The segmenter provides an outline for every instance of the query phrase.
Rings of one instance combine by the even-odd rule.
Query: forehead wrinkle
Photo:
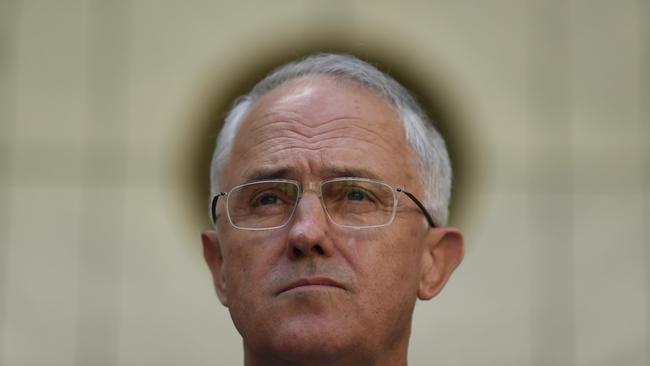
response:
[[[367,147],[374,147],[382,149],[391,156],[395,156],[398,152],[394,145],[375,144],[377,140],[370,136],[343,136],[337,135],[335,136],[316,136],[309,141],[288,136],[279,136],[261,140],[256,143],[254,148],[243,152],[244,155],[258,154],[262,151],[264,155],[270,155],[285,151],[291,151],[291,153],[296,153],[300,151],[313,152],[323,151],[323,149],[342,150],[349,150],[353,152],[363,151]],[[340,142],[350,142],[345,146],[340,146]]]
[[[361,159],[363,166],[363,156],[364,151],[380,148],[387,155],[382,159],[385,165],[402,166],[404,162],[404,155],[399,143],[403,138],[391,138],[392,135],[384,136],[377,131],[356,123],[352,125],[339,125],[312,136],[308,136],[295,129],[295,124],[287,121],[278,121],[265,125],[270,133],[266,134],[260,129],[249,135],[248,143],[242,141],[243,145],[236,151],[236,155],[241,159],[252,157],[256,164],[276,164],[280,161],[300,155],[307,159],[319,155],[319,161],[330,159],[326,157],[324,159],[322,153],[342,155],[346,154],[358,162],[361,153]],[[409,181],[411,176],[406,168],[406,177]],[[347,130],[357,132],[351,134]],[[386,143],[376,143],[381,140]],[[410,165],[410,161],[405,164]]]
[[[258,129],[262,131],[269,130],[273,132],[289,131],[294,132],[307,138],[312,138],[325,133],[344,127],[355,127],[344,122],[351,122],[363,121],[361,117],[344,115],[324,120],[317,121],[313,121],[309,119],[303,118],[297,113],[291,113],[291,116],[277,113],[268,113],[252,121],[250,129]]]
[[[283,119],[273,120],[265,123],[261,120],[254,121],[261,125],[253,136],[255,144],[261,144],[274,138],[274,135],[290,133],[298,139],[307,143],[317,143],[331,139],[340,137],[339,132],[343,136],[351,136],[370,143],[376,143],[377,140],[381,140],[393,147],[401,141],[405,141],[405,138],[402,127],[396,124],[397,131],[397,135],[392,135],[386,136],[372,126],[372,122],[362,123],[357,122],[366,122],[361,118],[346,116],[342,116],[321,122],[320,124],[313,126],[308,125],[301,120],[289,119]],[[338,136],[330,136],[335,133]],[[254,125],[250,128],[256,129]],[[347,132],[358,132],[352,134]]]

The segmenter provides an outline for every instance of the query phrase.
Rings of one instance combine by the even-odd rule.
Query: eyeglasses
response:
[[[384,182],[372,179],[344,177],[321,181],[320,186],[320,201],[329,219],[336,225],[354,228],[371,228],[389,225],[395,217],[398,192],[405,193],[419,208],[431,227],[436,227],[431,216],[422,203],[412,194],[400,188],[393,187]],[[213,224],[217,219],[216,211],[219,198],[224,196],[227,215],[231,225],[238,229],[255,231],[282,228],[290,222],[303,192],[298,182],[284,179],[276,179],[251,182],[236,186],[228,192],[221,192],[212,197],[211,212]]]

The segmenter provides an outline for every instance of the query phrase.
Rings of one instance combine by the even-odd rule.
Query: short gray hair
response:
[[[407,139],[416,153],[424,192],[424,203],[430,211],[436,225],[445,226],[448,218],[448,208],[451,194],[452,168],[444,140],[409,91],[391,77],[385,74],[372,65],[353,56],[345,54],[316,54],[306,58],[286,64],[276,69],[254,86],[251,92],[238,98],[234,103],[227,115],[223,126],[219,134],[211,165],[210,179],[211,193],[216,194],[219,190],[219,177],[231,153],[233,142],[241,125],[254,103],[270,91],[289,80],[304,76],[316,76],[321,75],[354,82],[380,95],[396,108]]]

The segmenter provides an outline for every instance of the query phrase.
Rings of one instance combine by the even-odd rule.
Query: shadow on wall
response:
[[[219,61],[220,70],[216,70],[207,91],[203,93],[196,106],[196,115],[187,123],[181,124],[192,131],[176,152],[183,156],[176,177],[183,177],[184,181],[178,182],[182,188],[183,200],[189,205],[186,209],[191,212],[191,222],[199,226],[197,230],[208,225],[209,168],[215,141],[228,109],[237,97],[246,93],[271,70],[287,62],[318,52],[349,53],[369,62],[390,75],[412,92],[446,140],[454,170],[453,198],[451,203],[450,222],[454,225],[467,225],[466,217],[459,214],[468,211],[461,208],[468,207],[475,182],[480,181],[473,157],[476,153],[476,139],[465,131],[463,111],[467,110],[466,102],[453,95],[445,85],[449,83],[448,79],[443,81],[441,76],[450,74],[433,60],[418,60],[414,57],[404,57],[404,55],[417,55],[421,53],[420,49],[403,50],[404,47],[387,45],[385,40],[352,45],[343,38],[336,39],[317,37],[310,39],[303,37],[301,43],[279,38],[270,44],[284,45],[261,51],[252,47],[234,52],[227,62]]]

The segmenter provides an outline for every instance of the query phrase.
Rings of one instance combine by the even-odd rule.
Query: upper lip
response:
[[[278,293],[279,294],[290,290],[298,287],[307,286],[327,286],[334,287],[342,289],[346,289],[343,285],[336,281],[332,279],[325,277],[313,277],[311,278],[304,278],[297,280],[282,288]]]

